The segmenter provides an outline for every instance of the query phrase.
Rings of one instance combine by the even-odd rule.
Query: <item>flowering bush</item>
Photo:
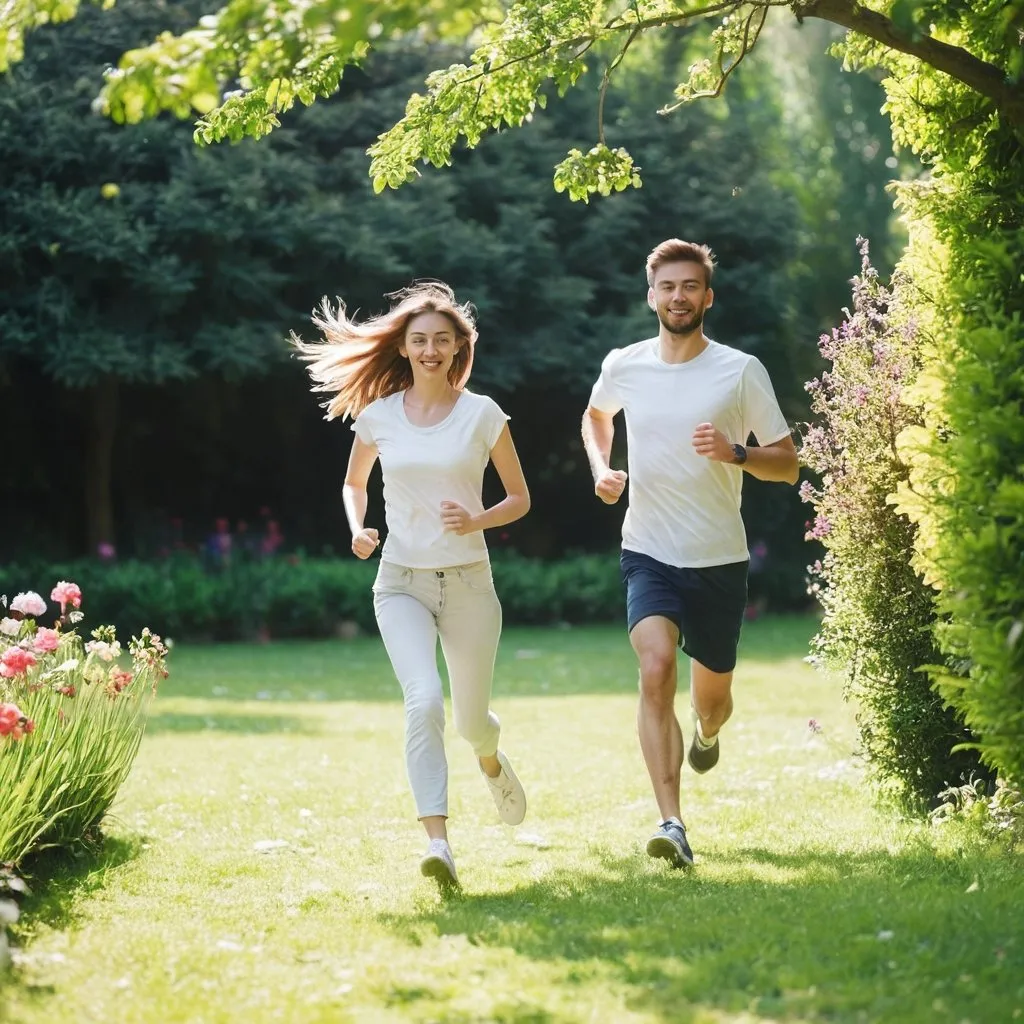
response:
[[[944,788],[961,784],[980,769],[976,753],[951,749],[972,737],[932,688],[925,667],[943,661],[934,636],[936,621],[934,592],[913,568],[916,526],[893,508],[893,496],[910,474],[896,441],[903,431],[918,422],[919,413],[903,400],[904,389],[919,373],[917,325],[904,309],[899,280],[890,291],[881,284],[870,262],[867,243],[861,239],[862,270],[853,283],[853,305],[841,327],[822,337],[819,349],[832,367],[806,385],[817,421],[805,431],[802,459],[820,475],[820,488],[805,481],[800,494],[816,511],[805,536],[824,545],[825,556],[810,567],[812,591],[826,611],[815,642],[816,658],[845,673],[847,695],[857,702],[861,744],[875,780],[908,805],[930,804]]]
[[[83,640],[76,628],[81,619],[82,592],[76,584],[61,580],[52,590],[50,599],[61,609],[52,626],[36,624],[47,611],[47,602],[36,592],[19,593],[8,606],[6,596],[0,602],[5,613],[0,621],[0,807],[0,862],[17,862],[32,849],[45,845],[71,845],[82,841],[100,823],[132,765],[142,736],[148,703],[164,675],[167,649],[160,637],[145,629],[129,643],[130,664],[122,664],[122,649],[112,626],[93,629],[90,640]]]

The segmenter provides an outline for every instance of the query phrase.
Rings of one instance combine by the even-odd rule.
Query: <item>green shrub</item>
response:
[[[1008,228],[983,240],[962,235],[964,216],[978,204],[958,204],[959,219],[947,212],[946,237],[957,240],[943,249],[949,264],[948,281],[926,351],[928,374],[912,395],[926,426],[903,434],[900,442],[915,470],[899,494],[899,505],[920,527],[915,564],[936,587],[940,621],[937,637],[946,657],[928,670],[940,693],[957,709],[977,736],[977,747],[984,761],[1009,780],[1024,782],[1024,425],[1024,228]],[[1018,221],[1024,218],[1024,200],[1018,206]]]
[[[197,558],[177,557],[161,562],[84,562],[0,568],[0,587],[13,588],[19,580],[40,581],[56,576],[77,579],[89,594],[89,619],[113,623],[122,635],[136,633],[146,624],[177,640],[228,641],[274,638],[327,637],[354,626],[366,632],[376,632],[371,592],[377,562],[363,562],[353,558],[312,558],[290,556],[259,560],[240,560],[220,569],[208,569]],[[616,552],[603,555],[581,555],[550,563],[499,551],[492,559],[495,582],[507,624],[581,623],[621,619],[625,602]]]
[[[821,477],[820,490],[805,481],[800,494],[815,507],[816,517],[806,536],[823,544],[827,554],[812,568],[813,587],[826,612],[814,646],[823,662],[845,674],[847,695],[856,702],[861,747],[876,785],[909,807],[923,809],[949,787],[963,784],[980,769],[977,754],[953,748],[972,737],[934,690],[923,666],[943,661],[935,639],[935,593],[912,566],[916,526],[894,510],[889,497],[908,479],[909,468],[896,449],[899,433],[920,423],[919,414],[902,400],[905,383],[918,377],[917,332],[903,305],[899,285],[892,292],[881,285],[869,261],[866,243],[862,243],[862,274],[853,281],[854,306],[842,326],[821,339],[821,352],[832,367],[808,385],[817,422],[805,433],[802,457]]]
[[[932,172],[924,179],[896,187],[911,243],[899,266],[912,285],[904,299],[919,327],[921,374],[905,396],[914,406],[918,427],[904,431],[898,446],[912,473],[899,491],[898,506],[916,525],[914,565],[936,589],[936,636],[943,655],[927,671],[938,689],[973,730],[981,757],[1007,780],[1024,780],[1024,375],[1024,145],[1007,98],[997,102],[915,57],[880,47],[862,36],[851,35],[842,47],[848,62],[884,67],[888,109],[896,142],[922,155]],[[976,0],[970,4],[943,1],[917,5],[931,34],[999,70],[1009,91],[1019,95],[1024,67],[1020,32],[1023,0]]]

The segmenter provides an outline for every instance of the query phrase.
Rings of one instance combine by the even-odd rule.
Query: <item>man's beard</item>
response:
[[[658,311],[659,320],[662,326],[670,333],[677,336],[683,336],[693,334],[701,331],[704,318],[704,306],[698,310],[694,310],[691,319],[684,324],[675,325]]]

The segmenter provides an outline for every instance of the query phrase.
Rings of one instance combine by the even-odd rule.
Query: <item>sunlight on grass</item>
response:
[[[622,629],[509,630],[501,654],[494,698],[507,749],[528,789],[530,814],[517,830],[499,824],[468,747],[450,729],[452,840],[465,891],[443,900],[417,872],[423,842],[404,775],[401,702],[378,640],[178,649],[138,760],[108,829],[114,837],[96,858],[51,862],[18,930],[19,966],[2,991],[8,1020],[27,1024],[209,1022],[608,1022],[927,1021],[1008,1021],[1024,1003],[1020,862],[931,829],[894,822],[873,809],[853,752],[855,729],[836,685],[801,661],[814,622],[789,618],[755,623],[746,630],[734,718],[723,735],[723,761],[706,777],[684,776],[684,811],[699,866],[689,874],[669,872],[641,852],[657,818],[635,736],[635,665]]]

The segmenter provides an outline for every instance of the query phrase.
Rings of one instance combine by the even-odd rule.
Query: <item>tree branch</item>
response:
[[[918,58],[927,64],[963,83],[994,102],[997,109],[1020,134],[1024,135],[1024,91],[1020,86],[1007,81],[1007,73],[995,65],[985,62],[964,49],[926,35],[912,37],[898,28],[889,18],[862,6],[854,0],[796,0],[791,7],[798,18],[812,17],[826,20],[879,42],[889,48]]]
[[[600,88],[597,117],[598,121],[598,142],[603,145],[605,141],[604,126],[604,109],[606,96],[612,73],[622,60],[630,46],[641,31],[640,27],[635,27],[628,37],[625,43],[615,58],[606,68]]]
[[[740,49],[729,66],[725,68],[725,42],[720,45],[716,56],[719,78],[714,89],[701,90],[674,104],[665,107],[658,111],[661,114],[670,114],[692,100],[708,98],[716,98],[721,95],[729,77],[749,53],[757,41],[766,19],[768,5],[756,7],[751,11],[746,20]],[[759,20],[751,38],[752,24],[759,15]]]

